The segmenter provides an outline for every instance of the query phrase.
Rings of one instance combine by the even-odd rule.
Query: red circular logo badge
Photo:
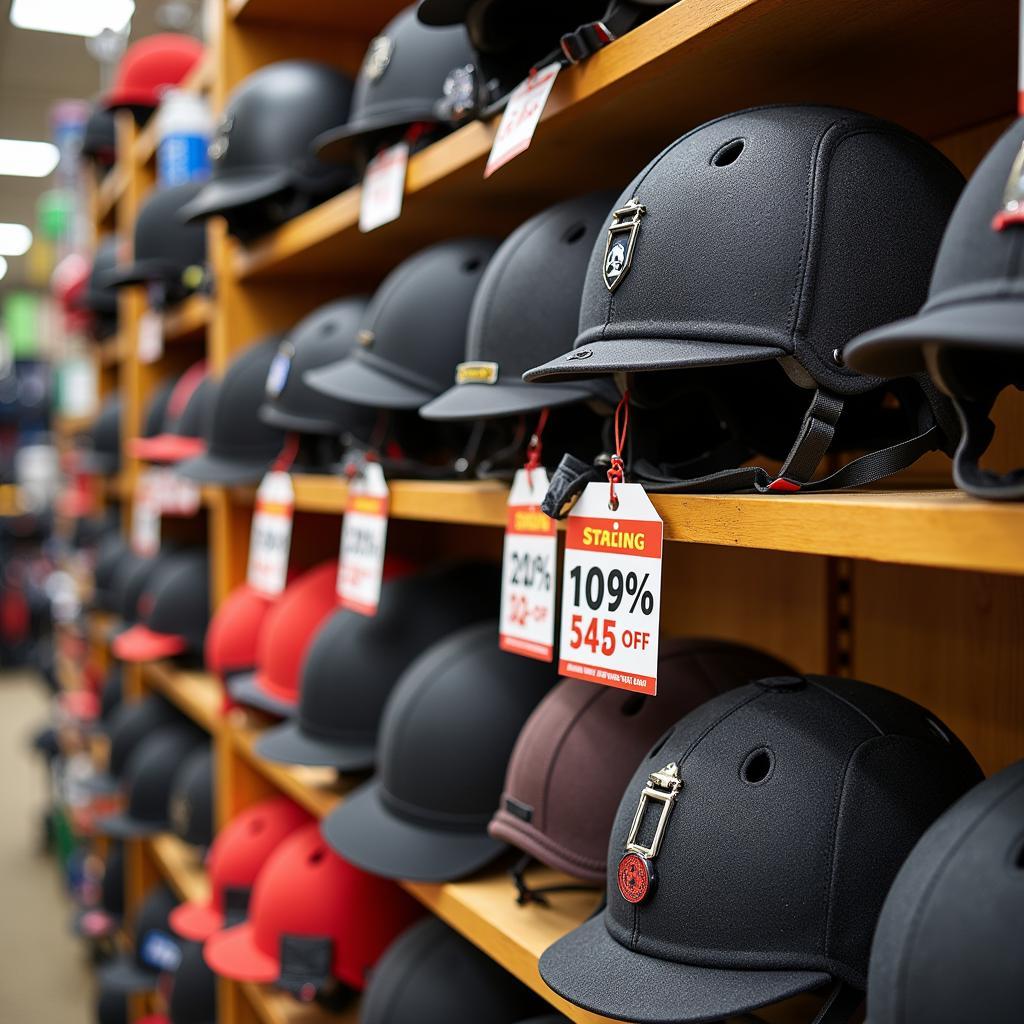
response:
[[[644,900],[650,892],[652,879],[650,864],[645,858],[635,853],[628,853],[619,862],[617,873],[618,888],[623,898],[630,903],[637,904]]]

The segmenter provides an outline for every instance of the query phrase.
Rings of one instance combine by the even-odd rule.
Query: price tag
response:
[[[360,231],[366,233],[399,218],[402,209],[409,152],[409,144],[399,143],[384,150],[372,159],[367,166],[362,184],[359,224]]]
[[[272,471],[265,475],[257,491],[252,521],[247,576],[247,582],[251,587],[271,596],[276,596],[284,590],[287,577],[294,508],[294,490],[290,476],[285,472]]]
[[[161,532],[161,507],[153,476],[148,473],[142,473],[137,480],[132,508],[131,535],[131,546],[136,554],[146,557],[154,555],[159,551]]]
[[[337,592],[341,606],[368,616],[376,615],[380,597],[388,521],[389,493],[381,466],[373,461],[362,465],[359,473],[350,481],[342,527]]]
[[[615,489],[620,503],[615,511],[609,510],[609,484],[590,483],[568,516],[563,578],[559,674],[649,695],[656,694],[661,584],[663,524],[643,488],[637,484],[618,484]]]
[[[491,176],[496,170],[522,153],[529,147],[560,68],[559,63],[555,62],[533,74],[518,85],[510,95],[497,131],[484,172],[484,178]]]
[[[163,514],[181,517],[189,517],[195,515],[199,508],[201,500],[201,493],[198,485],[193,481],[180,476],[170,469],[155,470],[158,475],[158,490],[161,510]]]
[[[144,364],[154,363],[162,357],[164,349],[163,340],[163,328],[161,316],[152,310],[148,310],[141,315],[138,323],[137,348],[139,361]]]
[[[541,511],[540,504],[548,487],[548,475],[542,467],[528,471],[519,469],[514,478],[509,497],[503,555],[499,645],[502,650],[549,662],[553,660],[555,601],[555,570],[557,546],[555,522]]]

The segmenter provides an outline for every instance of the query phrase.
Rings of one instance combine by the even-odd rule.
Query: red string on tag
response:
[[[622,453],[628,429],[629,419],[629,392],[627,388],[616,409],[614,419],[614,435],[615,451],[611,457],[611,465],[607,473],[610,487],[609,496],[609,507],[612,511],[616,511],[619,503],[615,488],[617,483],[622,483],[624,479],[624,469],[622,457]]]
[[[532,489],[532,470],[541,467],[542,447],[542,436],[549,414],[549,410],[546,406],[540,413],[537,424],[528,444],[527,459],[524,467],[526,471],[529,485]]]
[[[285,441],[280,453],[271,467],[272,471],[279,472],[288,472],[292,466],[298,453],[299,445],[299,434],[292,432],[286,434]]]

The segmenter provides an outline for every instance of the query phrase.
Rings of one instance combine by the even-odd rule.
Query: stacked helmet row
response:
[[[300,572],[276,601],[242,586],[224,601],[205,633],[205,659],[234,699],[286,719],[259,736],[256,753],[273,760],[338,768],[349,780],[346,798],[318,824],[284,798],[253,806],[216,835],[208,861],[211,901],[173,912],[169,925],[187,942],[203,942],[207,966],[231,979],[266,982],[333,1004],[366,985],[365,1020],[450,1020],[465,995],[434,972],[448,956],[492,995],[517,986],[437,922],[412,924],[419,911],[392,881],[449,882],[504,865],[513,872],[507,898],[556,914],[565,889],[605,888],[604,911],[554,944],[540,959],[541,976],[556,992],[584,1008],[618,1019],[652,1022],[719,1019],[810,990],[826,993],[832,1021],[851,1019],[866,986],[879,1020],[931,1020],[902,1005],[934,1006],[933,957],[952,966],[984,949],[989,986],[981,996],[967,967],[944,974],[940,1003],[954,1021],[986,1001],[986,1020],[1009,1021],[1017,1011],[1020,946],[1005,939],[1020,902],[1022,764],[982,783],[979,767],[954,734],[928,710],[894,693],[852,680],[803,675],[764,653],[723,641],[676,639],[662,645],[656,699],[554,677],[554,667],[501,652],[486,595],[496,592],[493,568],[471,564],[396,569],[384,583],[377,619],[335,608],[333,590],[336,564]],[[163,701],[149,697],[113,717],[110,770],[121,773],[127,809],[99,826],[119,835],[143,834],[175,823],[170,766],[195,738]],[[188,629],[185,594],[161,635],[146,629],[148,647],[114,646],[134,659],[166,654]],[[981,905],[963,935],[947,924],[968,901]],[[911,964],[906,973],[894,969],[894,956]]]

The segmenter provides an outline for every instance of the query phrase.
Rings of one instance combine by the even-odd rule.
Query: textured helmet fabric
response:
[[[1024,950],[1019,929],[1024,913],[1024,763],[1020,761],[972,789],[935,822],[912,851],[897,876],[883,906],[872,948],[868,988],[868,1018],[872,1024],[952,1024],[970,1020],[1007,1024],[1019,1020],[1024,998]]]
[[[200,361],[188,368],[177,381],[169,399],[163,423],[154,435],[128,439],[128,452],[135,457],[155,463],[175,463],[201,455],[207,449],[203,433],[207,417],[211,415],[217,391],[217,382],[207,373],[205,361]]]
[[[273,598],[243,583],[224,599],[211,619],[204,643],[204,662],[206,669],[224,680],[230,675],[253,670],[257,663],[258,640],[265,620],[274,603]]]
[[[614,197],[611,193],[595,193],[554,205],[524,223],[501,243],[483,272],[472,300],[466,332],[464,360],[457,369],[453,386],[419,410],[426,419],[468,419],[538,412],[542,409],[597,399],[614,404],[618,397],[609,382],[589,380],[539,388],[522,383],[523,372],[563,351],[578,322],[579,299],[592,247],[603,230],[606,213]]]
[[[155,190],[142,205],[135,222],[132,260],[120,265],[108,275],[106,283],[115,287],[143,284],[163,286],[163,302],[171,304],[179,301],[201,284],[205,274],[206,254],[206,233],[204,225],[184,223],[179,215],[182,208],[197,195],[203,186],[195,182]]]
[[[288,60],[269,64],[253,72],[232,92],[211,146],[212,174],[195,199],[181,211],[185,219],[202,219],[215,215],[224,215],[230,232],[245,240],[259,235],[345,188],[352,181],[351,169],[324,163],[312,152],[311,143],[322,132],[347,120],[353,87],[349,79],[331,67],[311,60]]]
[[[378,730],[383,710],[401,675],[424,649],[456,630],[495,615],[499,581],[493,566],[478,563],[436,568],[383,581],[377,615],[369,617],[341,609],[326,619],[311,641],[303,661],[296,718],[262,734],[256,750],[264,757],[289,763],[330,765],[342,771],[362,771],[374,768]]]
[[[489,1024],[515,1024],[541,1011],[544,1005],[538,997],[494,961],[441,921],[431,917],[412,926],[395,941],[380,960],[371,976],[360,1009],[360,1024],[450,1024],[455,1021],[471,1021]]]
[[[210,899],[205,903],[185,902],[175,908],[169,919],[173,930],[183,938],[198,942],[204,941],[213,933],[240,923],[246,919],[251,889],[264,864],[282,841],[299,828],[310,823],[310,815],[287,797],[276,797],[252,805],[239,813],[218,833],[211,846],[206,863],[210,884]]]
[[[183,716],[174,706],[158,695],[151,695],[140,700],[121,703],[110,724],[110,741],[108,767],[111,776],[115,779],[121,779],[128,762],[135,750],[146,737],[164,726],[184,722]]]
[[[115,637],[111,648],[116,657],[129,661],[146,661],[180,655],[201,655],[210,615],[209,604],[209,580],[207,556],[205,550],[188,550],[177,553],[166,559],[149,580],[138,601],[138,610],[142,621]]]
[[[257,482],[269,468],[281,450],[283,437],[280,431],[263,423],[257,414],[264,396],[266,378],[281,339],[279,335],[274,335],[247,348],[232,362],[217,389],[204,428],[207,450],[202,454],[179,463],[177,470],[185,476],[203,483],[242,484]]]
[[[183,760],[204,743],[205,735],[189,723],[177,723],[164,726],[144,738],[132,753],[124,769],[122,783],[126,798],[124,811],[97,820],[96,827],[99,833],[123,839],[149,836],[170,829],[170,803],[175,773]]]
[[[846,679],[811,676],[769,678],[722,694],[688,714],[644,757],[624,792],[609,841],[607,909],[555,943],[540,957],[541,976],[558,994],[591,1011],[635,1022],[703,1021],[731,1016],[833,982],[856,991],[865,987],[871,937],[889,884],[920,835],[944,809],[981,778],[980,770],[962,744],[925,709],[892,692]]]
[[[238,980],[271,983],[292,991],[326,989],[333,980],[360,992],[372,967],[394,938],[423,913],[421,905],[394,883],[359,870],[333,853],[321,836],[316,822],[297,829],[273,851],[254,883],[248,921],[210,936],[203,949],[206,962],[219,974]]]
[[[605,878],[609,834],[624,789],[637,764],[656,739],[685,714],[718,693],[765,676],[785,673],[791,670],[772,657],[741,645],[711,640],[664,640],[659,653],[659,691],[656,699],[573,680],[563,680],[541,701],[521,731],[508,765],[504,791],[488,830],[493,837],[524,850],[542,863],[590,881],[602,882]]]
[[[130,108],[141,121],[157,106],[165,89],[181,83],[200,61],[204,52],[202,44],[196,39],[186,35],[171,33],[159,33],[141,38],[127,48],[118,65],[112,86],[104,99],[106,109]]]
[[[588,375],[626,374],[631,400],[641,406],[685,406],[693,395],[712,402],[726,428],[721,438],[695,438],[670,467],[633,462],[632,470],[651,490],[788,491],[862,484],[904,468],[929,449],[952,450],[958,430],[951,407],[923,375],[885,385],[842,364],[841,349],[856,334],[919,307],[945,224],[962,186],[961,174],[933,146],[893,125],[856,112],[827,107],[781,106],[751,109],[717,119],[688,132],[656,157],[623,192],[591,257],[581,304],[579,330],[573,350],[526,373],[526,380],[563,381]],[[823,479],[812,478],[827,451],[882,448]],[[738,441],[785,463],[777,476],[759,467],[743,467],[730,447]],[[770,224],[749,213],[753,209],[773,211]],[[721,445],[717,459],[707,454]]]
[[[159,883],[148,892],[135,915],[132,931],[134,946],[131,952],[124,953],[102,967],[97,974],[102,991],[129,994],[155,991],[160,971],[172,971],[177,968],[181,954],[180,945],[170,932],[168,918],[178,900],[166,885]]]
[[[325,304],[298,323],[281,341],[267,376],[264,400],[260,408],[260,417],[263,422],[282,430],[333,436],[353,434],[363,439],[372,430],[375,416],[364,407],[334,400],[311,388],[304,379],[307,372],[347,357],[353,350],[368,300],[363,297],[348,297]]]
[[[168,816],[173,832],[184,842],[201,847],[208,847],[213,839],[214,761],[213,750],[209,745],[195,750],[185,758],[175,772],[171,787],[168,809]]]
[[[365,160],[380,145],[395,142],[413,125],[433,127],[435,137],[439,129],[436,105],[441,98],[445,81],[451,69],[471,61],[472,52],[464,27],[430,28],[418,21],[414,4],[402,10],[370,43],[354,87],[351,112],[345,124],[343,118],[315,140],[314,145],[325,158],[333,160],[351,160],[356,155]]]
[[[1016,212],[1022,197],[1019,160],[1024,142],[1024,119],[1019,119],[1002,135],[977,168],[950,219],[934,269],[927,301],[914,317],[870,331],[853,340],[843,353],[848,364],[866,373],[893,376],[929,370],[935,383],[953,398],[964,432],[954,459],[954,477],[958,486],[976,496],[994,499],[1024,498],[1024,469],[1000,474],[978,465],[995,433],[988,414],[1004,387],[1024,385],[1020,354],[1024,346],[1024,223]]]
[[[309,645],[318,628],[337,607],[337,561],[324,563],[304,573],[289,584],[268,612],[260,630],[257,645],[255,672],[237,674],[229,682],[229,695],[238,702],[283,717],[291,717],[297,706],[302,663]]]
[[[98,341],[111,336],[118,330],[118,305],[116,289],[105,283],[108,274],[117,267],[118,241],[114,235],[106,235],[99,242],[94,253],[87,284],[81,300],[83,306],[93,313],[93,335]]]
[[[461,878],[487,865],[504,851],[505,845],[487,835],[487,825],[500,796],[504,772],[518,732],[534,707],[556,679],[553,665],[511,655],[498,648],[494,621],[465,628],[431,646],[406,670],[387,703],[380,727],[376,776],[354,792],[322,822],[325,836],[336,850],[352,862],[387,877],[426,881],[443,881]]]
[[[174,973],[168,1004],[168,1024],[217,1024],[217,991],[216,976],[204,962],[201,943],[187,942],[182,944],[180,962]]]
[[[120,395],[116,393],[105,400],[92,425],[85,433],[85,447],[78,450],[78,467],[81,471],[103,475],[114,475],[120,470],[121,464],[120,431],[122,412],[122,403]]]

